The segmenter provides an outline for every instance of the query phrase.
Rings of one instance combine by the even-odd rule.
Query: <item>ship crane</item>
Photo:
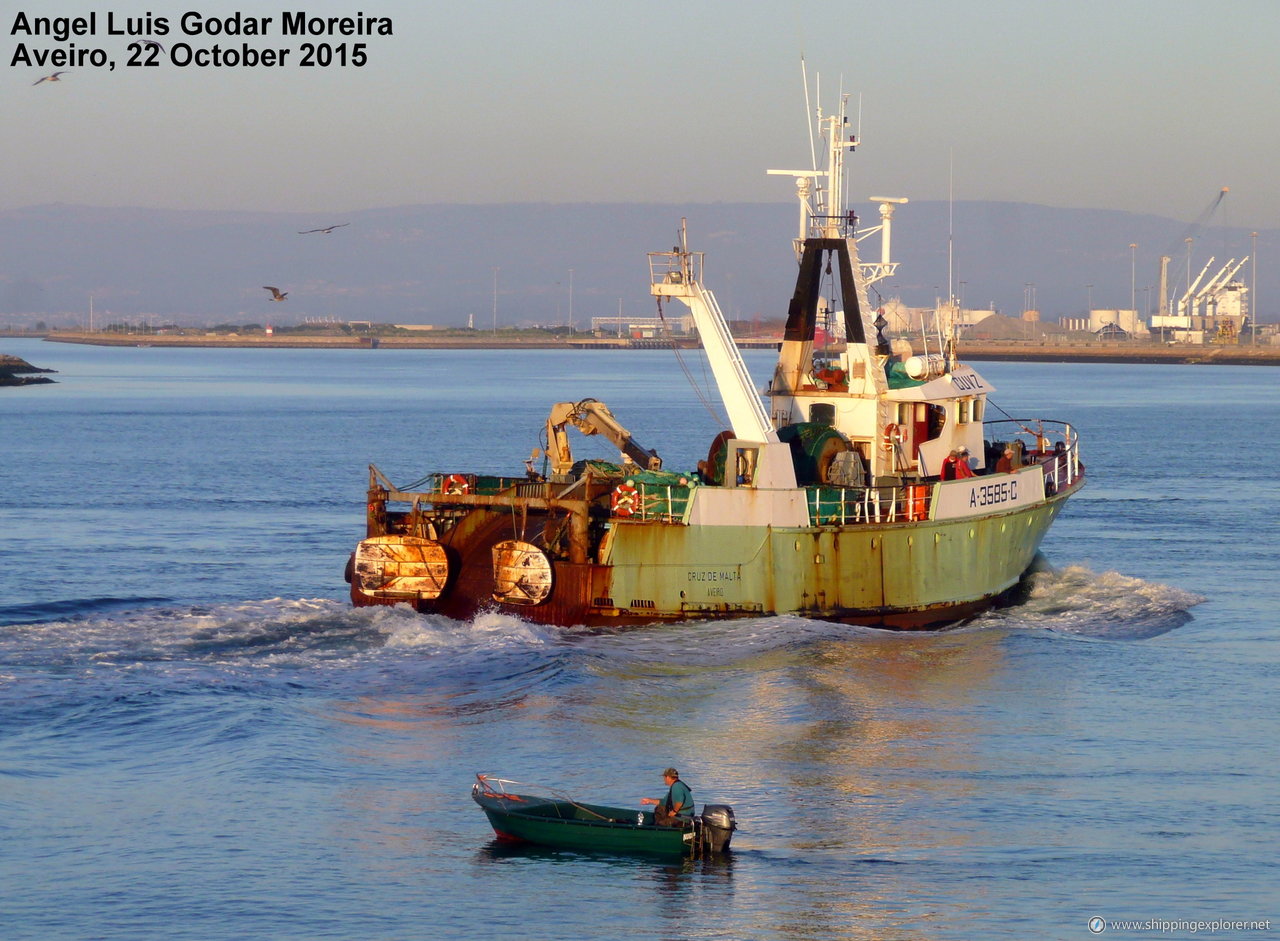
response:
[[[1180,316],[1191,316],[1191,306],[1197,290],[1202,280],[1215,259],[1211,256],[1201,271],[1194,281],[1189,285],[1185,293],[1179,301],[1177,306]]]
[[[547,421],[547,452],[553,474],[566,474],[571,471],[574,461],[566,433],[567,426],[571,424],[585,436],[602,435],[620,449],[625,461],[631,462],[641,469],[661,470],[662,462],[656,451],[644,448],[634,441],[629,431],[619,423],[604,403],[591,397],[578,402],[563,402],[553,405]]]
[[[1218,289],[1221,285],[1226,283],[1239,267],[1235,259],[1231,259],[1227,264],[1208,280],[1200,290],[1196,293],[1192,302],[1193,306],[1198,307],[1202,300]]]
[[[1198,294],[1195,301],[1197,310],[1203,302],[1205,316],[1217,319],[1219,312],[1219,306],[1223,297],[1230,289],[1236,275],[1248,259],[1247,255],[1237,262],[1234,258],[1224,266],[1221,270]]]

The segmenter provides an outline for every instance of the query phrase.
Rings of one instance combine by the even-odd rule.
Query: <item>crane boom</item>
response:
[[[560,402],[552,406],[547,422],[547,443],[552,472],[556,474],[569,473],[574,463],[567,435],[567,427],[570,423],[586,436],[600,434],[617,446],[624,457],[643,469],[659,470],[663,463],[656,452],[643,448],[634,441],[629,431],[619,423],[604,403],[592,398],[576,402]]]

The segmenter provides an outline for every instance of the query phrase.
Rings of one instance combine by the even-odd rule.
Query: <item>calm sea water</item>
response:
[[[692,467],[721,426],[702,410],[671,353],[627,353],[104,349],[4,339],[0,349],[59,370],[58,384],[0,390],[0,928],[5,939],[481,938],[846,939],[1092,938],[1087,920],[1268,921],[1270,931],[1219,931],[1214,937],[1280,935],[1277,786],[1278,478],[1270,433],[1280,405],[1278,374],[1263,367],[978,364],[1005,412],[1070,420],[1081,428],[1091,483],[1059,519],[1043,547],[1048,563],[1026,603],[941,634],[903,635],[785,617],[593,635],[485,615],[472,623],[347,606],[341,571],[362,527],[367,462],[404,484],[431,470],[519,470],[553,401],[597,396],[672,468]],[[467,793],[476,771],[559,787],[581,799],[629,805],[662,792],[660,770],[677,764],[700,802],[732,803],[741,824],[731,859],[683,864],[500,847]],[[1204,937],[1208,929],[1140,932],[1109,925],[1103,937]],[[767,376],[773,356],[749,354],[752,371]],[[687,372],[706,382],[700,359],[686,357]]]

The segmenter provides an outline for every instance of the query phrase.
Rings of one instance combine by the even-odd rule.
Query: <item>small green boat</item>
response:
[[[698,856],[727,851],[736,825],[732,809],[726,805],[704,805],[703,813],[695,816],[688,827],[657,826],[652,812],[584,803],[559,795],[516,794],[511,786],[520,786],[516,782],[477,773],[477,782],[472,788],[472,797],[484,811],[499,841],[524,842],[553,847],[600,852]]]

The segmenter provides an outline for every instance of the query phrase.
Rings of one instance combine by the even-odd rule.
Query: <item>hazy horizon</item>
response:
[[[0,212],[0,322],[86,318],[91,296],[100,317],[184,317],[186,322],[295,323],[308,318],[461,325],[473,316],[481,326],[527,322],[584,324],[591,316],[653,315],[645,253],[669,248],[686,217],[691,248],[706,253],[706,279],[730,318],[784,317],[797,270],[791,248],[796,210],[792,203],[721,203],[672,204],[606,203],[473,205],[441,204],[372,209],[325,217],[303,213],[114,209],[52,204]],[[1280,241],[1279,232],[1192,225],[1163,217],[1109,210],[1058,209],[1031,204],[917,201],[898,208],[892,241],[898,274],[873,286],[872,301],[898,297],[911,307],[929,307],[952,291],[964,305],[1017,316],[1029,304],[1049,319],[1082,315],[1086,307],[1148,310],[1155,303],[1159,256],[1170,255],[1169,284],[1174,294],[1212,258],[1214,269]],[[1274,321],[1267,298],[1280,298],[1280,267],[1262,265],[1257,282],[1260,322]],[[860,246],[864,257],[879,258],[879,235],[872,235]],[[289,292],[286,303],[272,303],[265,284]],[[865,223],[876,221],[875,204],[856,205]],[[1243,282],[1253,288],[1253,269],[1244,268]],[[345,223],[329,233],[303,231]]]

